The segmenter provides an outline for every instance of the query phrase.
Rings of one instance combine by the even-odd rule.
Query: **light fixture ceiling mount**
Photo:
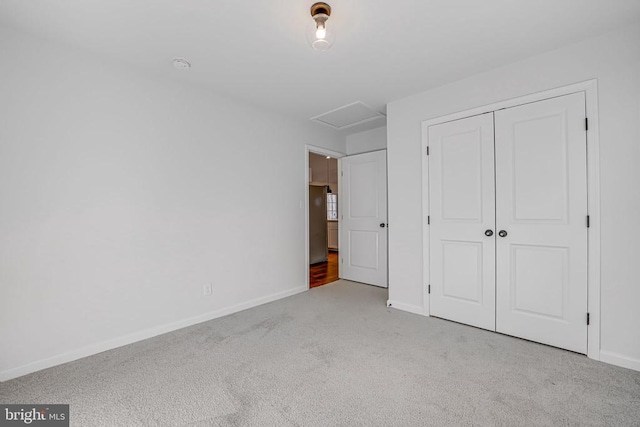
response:
[[[331,8],[327,3],[321,2],[316,2],[318,3],[314,3],[311,7],[311,16],[315,18],[315,15],[319,14],[323,14],[327,16],[327,17],[330,16],[331,12]]]
[[[331,8],[327,3],[321,2],[317,2],[312,5],[310,11],[312,17],[316,25],[311,40],[311,44],[314,49],[320,51],[325,51],[330,48],[333,43],[333,34],[329,31],[327,29],[326,23],[331,14]]]

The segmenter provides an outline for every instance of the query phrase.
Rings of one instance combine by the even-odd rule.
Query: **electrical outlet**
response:
[[[212,285],[209,283],[208,283],[203,286],[203,295],[207,296],[212,294]]]

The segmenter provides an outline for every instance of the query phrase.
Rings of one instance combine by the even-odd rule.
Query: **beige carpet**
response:
[[[347,426],[490,425],[619,426],[640,425],[640,373],[600,363],[569,352],[433,318],[426,318],[386,308],[387,290],[349,282],[340,281],[289,298],[0,384],[0,403],[70,403],[72,425],[79,426],[237,426]]]

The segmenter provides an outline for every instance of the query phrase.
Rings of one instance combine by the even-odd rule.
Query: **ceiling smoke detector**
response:
[[[186,59],[182,58],[174,58],[172,61],[173,67],[179,70],[186,70],[191,68],[191,65]]]

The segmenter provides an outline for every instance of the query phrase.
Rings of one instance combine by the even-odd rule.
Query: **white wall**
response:
[[[345,152],[344,139],[312,123],[299,123],[219,96],[205,89],[149,75],[65,46],[59,46],[3,29],[0,36],[0,143],[0,381],[306,289],[304,229],[305,143]],[[213,296],[203,297],[203,285],[212,283]]]
[[[640,312],[638,305],[640,298],[640,190],[640,24],[595,38],[394,102],[388,105],[389,222],[394,225],[390,230],[390,300],[414,311],[422,311],[424,285],[422,251],[421,172],[421,121],[594,78],[598,79],[599,97],[602,253],[601,292],[601,358],[610,362],[640,370]]]
[[[377,128],[353,134],[346,137],[346,145],[347,155],[351,155],[384,149],[387,147],[387,126]]]

